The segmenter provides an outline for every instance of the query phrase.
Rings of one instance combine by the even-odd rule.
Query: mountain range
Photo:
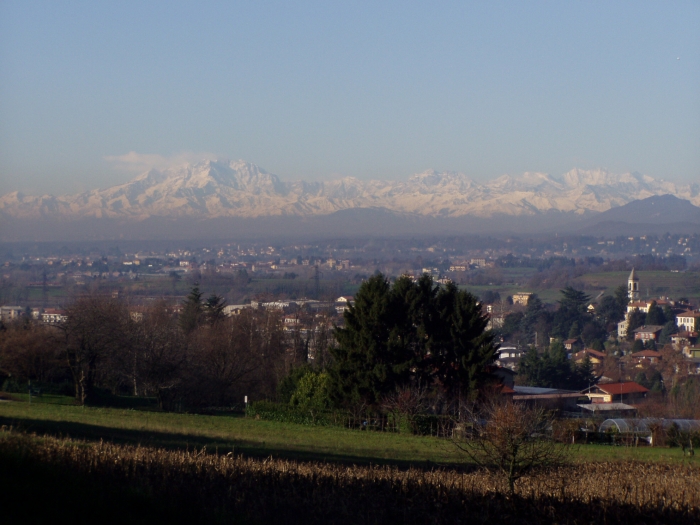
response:
[[[627,204],[657,196],[670,195],[685,201],[695,210],[700,204],[700,184],[679,185],[636,173],[613,174],[605,170],[572,170],[559,177],[529,171],[519,176],[505,175],[489,182],[479,183],[460,173],[429,170],[403,181],[361,180],[350,177],[326,182],[284,181],[254,164],[242,161],[205,161],[160,170],[151,169],[123,185],[64,196],[35,196],[14,192],[0,197],[0,220],[6,225],[0,229],[0,238],[8,240],[7,230],[20,222],[49,228],[56,224],[118,224],[122,228],[135,224],[183,224],[188,221],[251,225],[252,220],[269,225],[284,221],[321,225],[363,218],[371,231],[371,223],[379,217],[402,224],[414,223],[409,229],[433,229],[439,224],[450,224],[450,229],[490,224],[511,224],[514,229],[527,226],[544,229],[556,215],[558,225],[580,223],[582,227],[591,226],[590,220],[606,212],[612,213]],[[641,212],[646,222],[657,224],[661,221],[649,214],[648,208]],[[620,223],[620,218],[613,215],[609,220]]]

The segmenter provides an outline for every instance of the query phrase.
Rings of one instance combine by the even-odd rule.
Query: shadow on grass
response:
[[[230,452],[239,455],[256,458],[265,458],[269,457],[300,461],[317,461],[355,465],[386,465],[406,469],[410,468],[427,469],[443,467],[465,471],[475,469],[473,465],[458,463],[437,463],[429,460],[415,461],[345,454],[338,454],[308,450],[267,446],[264,440],[233,440],[219,439],[201,435],[156,431],[145,429],[126,429],[87,424],[83,423],[0,416],[0,426],[12,427],[21,432],[58,437],[67,437],[90,441],[97,441],[101,440],[121,444],[139,445],[174,450],[206,449],[207,453],[226,454]]]

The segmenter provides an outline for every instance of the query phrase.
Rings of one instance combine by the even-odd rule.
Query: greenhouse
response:
[[[696,432],[700,431],[700,420],[646,418],[644,419],[609,419],[604,421],[600,427],[600,432],[607,432],[611,431],[623,434],[651,434],[653,429],[661,428],[667,430],[675,426],[681,432]]]
[[[697,441],[700,434],[700,420],[676,419],[644,418],[646,419],[607,419],[600,425],[599,432],[606,434],[615,442],[634,443],[646,442],[650,445],[659,444],[666,444],[672,446],[681,446],[685,449],[685,443],[689,440],[690,447],[697,446]]]

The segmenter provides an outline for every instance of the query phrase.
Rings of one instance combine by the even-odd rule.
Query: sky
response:
[[[573,168],[636,172],[681,183],[700,181],[700,2],[594,1],[387,2],[149,1],[62,1],[0,0],[0,194],[16,191],[62,194],[120,184],[149,168],[213,158],[251,161],[285,180],[323,180],[349,175],[363,179],[403,179],[427,169],[459,171],[479,181],[531,171],[560,175]]]

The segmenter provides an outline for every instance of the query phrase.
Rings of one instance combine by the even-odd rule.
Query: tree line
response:
[[[225,301],[215,294],[206,298],[196,285],[177,310],[163,301],[135,310],[120,298],[95,294],[78,297],[66,308],[67,322],[50,326],[26,320],[0,329],[0,369],[6,386],[23,389],[28,381],[50,386],[63,385],[82,404],[95,402],[100,396],[117,394],[154,397],[163,409],[192,409],[240,404],[246,394],[252,399],[277,399],[299,406],[345,407],[361,405],[378,407],[400,389],[415,388],[427,392],[444,404],[458,398],[473,398],[481,387],[492,380],[487,371],[498,353],[493,334],[486,330],[487,319],[475,297],[453,285],[437,286],[428,275],[415,282],[405,276],[392,282],[380,273],[364,281],[340,326],[314,329],[315,359],[309,364],[310,336],[303,337],[299,331],[284,331],[282,312],[259,309],[243,309],[239,315],[224,316]]]
[[[285,346],[281,314],[263,310],[244,310],[239,316],[223,316],[224,300],[214,295],[203,301],[200,290],[195,285],[178,315],[174,314],[172,306],[164,302],[157,302],[135,312],[121,299],[103,295],[86,295],[78,298],[66,308],[67,321],[54,325],[45,325],[27,320],[4,327],[0,333],[0,370],[5,376],[5,384],[18,389],[32,380],[49,388],[59,385],[69,388],[80,404],[95,402],[103,394],[121,394],[155,397],[162,408],[169,409],[226,406],[241,402],[244,395],[264,397],[274,395],[277,382],[285,373]]]

